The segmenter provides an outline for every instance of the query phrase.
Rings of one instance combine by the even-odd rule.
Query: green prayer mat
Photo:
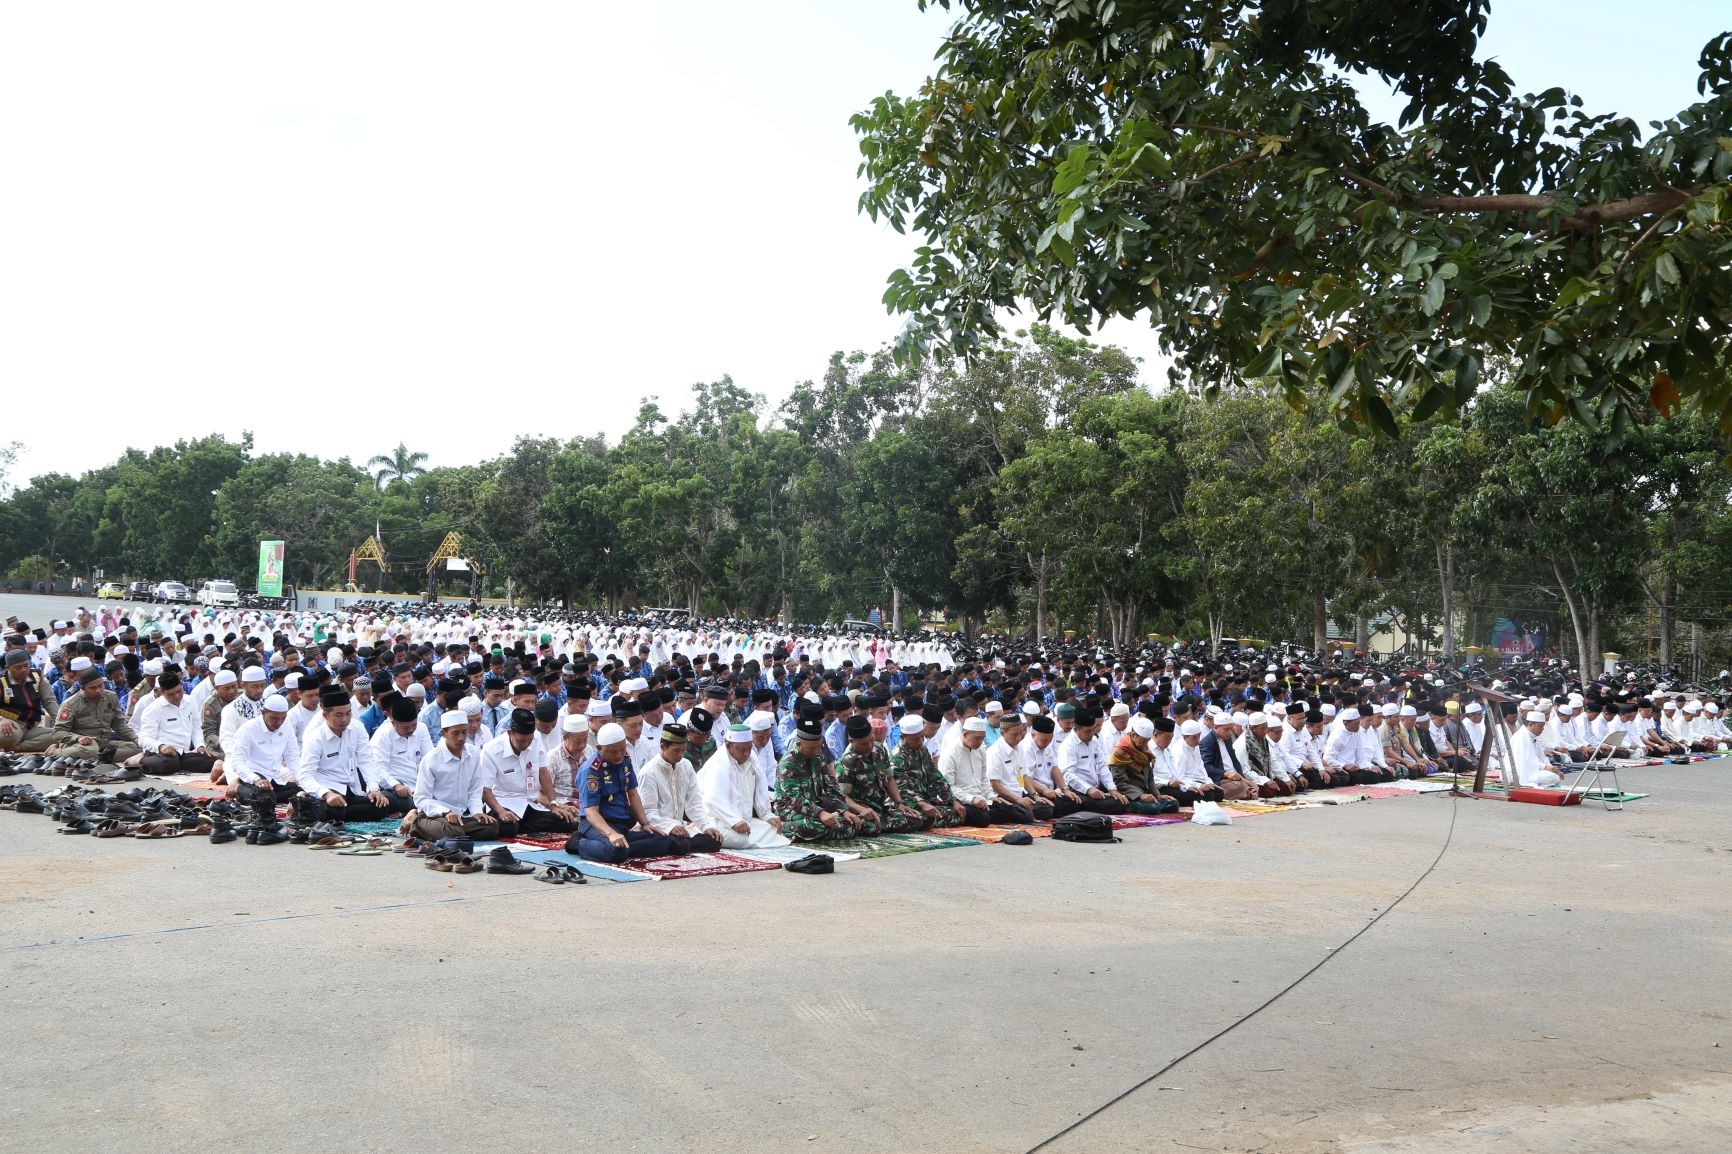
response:
[[[977,843],[968,840],[924,833],[904,833],[798,843],[812,853],[842,852],[869,859]]]
[[[1642,799],[1651,795],[1644,793],[1615,793],[1595,789],[1585,793],[1579,790],[1574,791],[1587,802],[1626,802]]]

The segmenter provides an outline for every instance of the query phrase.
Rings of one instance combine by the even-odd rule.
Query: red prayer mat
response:
[[[1113,829],[1119,829],[1184,823],[1187,819],[1176,812],[1171,814],[1155,815],[1130,814],[1112,816],[1111,820]]]
[[[569,835],[552,833],[548,834],[525,835],[503,838],[502,841],[543,849],[551,849],[564,850],[569,839]]]

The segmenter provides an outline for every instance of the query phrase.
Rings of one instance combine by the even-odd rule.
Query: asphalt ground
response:
[[[1732,1147],[1732,1030],[1727,1023],[1732,844],[1722,806],[1732,760],[1625,772],[1624,788],[1653,793],[1621,813],[1420,796],[1238,819],[1232,826],[1128,829],[1119,845],[979,846],[844,863],[830,876],[764,873],[651,883],[551,886],[512,876],[438,874],[398,855],[344,858],[299,847],[60,836],[50,818],[0,813],[0,1020],[9,1073],[0,1150],[350,1150],[515,1148],[626,1151],[1026,1151],[1254,1009],[1323,958],[1328,964],[1253,1018],[1046,1148],[1055,1151],[1723,1151]],[[1448,852],[1411,895],[1347,948],[1339,948],[1426,872],[1449,837]]]

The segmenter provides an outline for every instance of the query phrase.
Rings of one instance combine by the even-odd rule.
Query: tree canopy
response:
[[[1173,361],[1172,376],[1211,391],[1259,379],[1339,419],[1392,435],[1404,406],[1421,417],[1465,407],[1496,357],[1531,418],[1576,421],[1622,435],[1648,406],[1667,412],[1688,398],[1732,436],[1732,376],[1725,372],[1732,307],[1732,32],[1700,50],[1699,101],[1646,128],[1621,115],[1584,108],[1565,78],[1532,93],[1476,50],[1489,14],[1487,0],[1421,0],[1393,6],[1334,0],[919,0],[959,12],[934,74],[912,95],[885,94],[854,119],[868,184],[861,210],[922,238],[909,266],[891,273],[885,304],[906,316],[903,351],[935,344],[972,356],[993,342],[1006,311],[1025,307],[1088,332],[1108,317],[1147,317]],[[1373,117],[1353,79],[1376,74],[1407,102],[1395,124]]]

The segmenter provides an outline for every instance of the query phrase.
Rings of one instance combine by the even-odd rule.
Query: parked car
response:
[[[868,621],[857,619],[847,619],[842,622],[840,627],[846,631],[875,634],[883,632],[881,627]]]
[[[127,599],[147,601],[152,600],[154,595],[154,587],[149,581],[134,581],[127,587],[126,594]]]
[[[234,606],[239,603],[239,595],[236,585],[232,582],[224,580],[207,581],[200,589],[197,598],[198,604],[207,607],[219,607]]]
[[[155,586],[153,593],[153,600],[162,603],[188,602],[192,600],[192,594],[186,585],[176,581],[164,581]]]
[[[123,599],[126,595],[126,587],[118,582],[102,582],[97,591],[97,599]]]

